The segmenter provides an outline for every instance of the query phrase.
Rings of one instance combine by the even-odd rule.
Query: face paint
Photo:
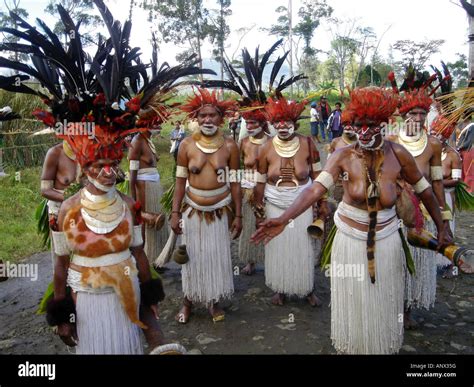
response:
[[[205,124],[200,126],[201,133],[205,135],[206,136],[213,136],[218,130],[218,126],[211,124]]]
[[[295,128],[293,124],[288,125],[286,124],[284,125],[278,125],[274,128],[278,131],[278,137],[283,140],[285,140],[289,138],[294,134],[295,130]]]
[[[248,129],[247,130],[248,134],[253,137],[257,135],[262,131],[262,127],[256,127],[258,128],[250,129],[252,130]]]
[[[90,183],[97,189],[106,193],[111,191],[115,189],[115,183],[112,185],[104,185],[100,183],[95,179],[88,175],[87,174],[87,178]]]
[[[363,125],[354,127],[357,134],[359,146],[366,149],[374,149],[374,145],[377,141],[381,133],[381,128],[378,126]],[[383,138],[380,145],[376,148],[379,148],[383,143]]]

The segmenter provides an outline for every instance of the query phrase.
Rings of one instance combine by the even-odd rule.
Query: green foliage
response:
[[[96,41],[92,32],[96,30],[102,23],[102,20],[96,12],[94,4],[92,0],[49,0],[49,2],[45,9],[45,11],[58,19],[53,30],[59,36],[63,36],[66,40],[68,37],[64,30],[64,26],[60,20],[59,14],[57,10],[57,5],[61,4],[71,16],[73,20],[81,20],[81,33],[84,40],[82,41],[86,42],[85,47]]]
[[[17,169],[21,169],[29,167],[42,165],[47,150],[57,142],[53,134],[30,137],[32,133],[37,130],[43,129],[44,125],[31,118],[31,113],[34,109],[46,107],[39,98],[24,94],[16,93],[9,93],[0,89],[0,107],[6,106],[10,106],[13,110],[21,115],[22,119],[6,122],[0,125],[0,145],[3,149],[3,159],[4,165],[13,167]]]
[[[4,7],[0,11],[0,27],[8,27],[12,28],[17,29],[17,22],[13,19],[11,17],[9,13],[11,11],[23,18],[28,18],[29,15],[26,9],[20,7],[20,0],[7,0],[2,2]],[[28,60],[28,55],[23,53],[12,53],[5,57],[11,60],[24,62]],[[2,34],[3,36],[2,43],[18,43],[20,39],[16,37],[9,34]]]
[[[7,261],[15,261],[21,258],[42,250],[43,248],[41,236],[37,232],[37,223],[35,219],[35,212],[39,203],[42,199],[40,193],[39,187],[40,177],[40,168],[31,168],[20,171],[20,181],[16,181],[16,170],[12,168],[7,168],[6,172],[10,175],[0,179],[0,234],[2,237],[2,242],[0,245],[0,259]]]
[[[453,78],[454,87],[458,88],[462,88],[467,87],[469,78],[469,72],[467,62],[467,56],[461,53],[456,53],[458,58],[455,62],[446,64],[449,69],[451,74]]]
[[[411,63],[412,63],[416,71],[422,71],[426,65],[430,57],[434,54],[439,52],[440,48],[445,42],[444,40],[426,40],[422,42],[417,42],[410,40],[398,40],[393,44],[393,48],[401,53],[403,59],[398,64],[400,67],[405,68]]]

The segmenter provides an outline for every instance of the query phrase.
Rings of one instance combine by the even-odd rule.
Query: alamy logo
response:
[[[50,380],[55,380],[55,364],[30,364],[28,361],[24,364],[20,364],[18,367],[18,377],[46,377]]]

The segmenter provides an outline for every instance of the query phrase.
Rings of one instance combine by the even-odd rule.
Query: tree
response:
[[[8,27],[12,28],[17,29],[17,21],[10,16],[10,12],[13,12],[23,18],[27,18],[29,14],[25,9],[20,7],[20,0],[12,0],[10,1],[4,0],[4,5],[7,11],[0,11],[0,26],[4,27]],[[14,52],[9,55],[7,59],[13,60],[17,62],[24,62],[28,60],[28,55],[23,53]],[[20,39],[10,34],[6,35],[8,36],[3,35],[2,43],[17,43]]]
[[[164,42],[169,43],[180,44],[187,41],[188,45],[187,50],[178,57],[188,56],[191,53],[197,53],[200,67],[202,68],[202,43],[212,32],[213,27],[210,23],[209,18],[209,10],[203,6],[203,0],[145,0],[139,5],[144,9],[149,11],[149,20],[158,21],[158,28],[163,38]]]
[[[299,72],[303,72],[309,76],[308,70],[315,71],[318,62],[316,56],[320,51],[312,47],[312,40],[316,30],[319,26],[322,19],[329,18],[333,12],[333,8],[329,6],[325,0],[319,0],[313,1],[307,0],[303,0],[302,5],[298,11],[298,21],[292,29],[293,40],[290,42],[290,13],[287,7],[281,6],[276,9],[276,13],[278,14],[277,23],[272,25],[270,28],[264,29],[272,35],[285,39],[284,49],[287,50],[290,43],[294,47],[294,54],[286,59],[290,65],[290,72],[293,72],[292,65],[292,60],[294,57]],[[310,81],[305,79],[301,82],[306,93],[308,89]],[[301,42],[303,42],[303,46],[301,48]]]
[[[220,63],[221,69],[221,80],[225,79],[224,78],[224,74],[225,44],[226,40],[230,33],[230,28],[225,19],[232,14],[232,10],[230,8],[231,0],[217,0],[217,4],[219,5],[219,9],[211,11],[216,17],[212,19],[214,23],[210,33],[210,41],[216,45],[213,51],[213,55],[214,59]]]
[[[439,51],[440,47],[446,42],[443,40],[429,40],[421,42],[417,42],[410,40],[399,40],[394,43],[393,48],[401,53],[403,59],[398,63],[401,68],[407,68],[410,63],[415,67],[415,71],[422,71],[431,56]]]
[[[467,59],[466,55],[460,53],[456,53],[458,58],[455,62],[446,64],[450,71],[451,75],[453,79],[454,87],[458,88],[462,88],[468,86],[469,75],[469,71],[467,63]]]
[[[468,16],[469,22],[469,33],[468,37],[469,41],[469,64],[468,68],[469,73],[469,77],[472,83],[474,80],[474,0],[467,0],[460,0],[462,6],[465,10]]]
[[[102,20],[99,15],[95,14],[95,8],[92,0],[49,0],[49,2],[45,9],[46,12],[56,17],[58,20],[55,25],[53,31],[58,35],[63,34],[65,42],[67,44],[68,34],[64,31],[64,27],[60,19],[57,9],[57,5],[61,4],[76,22],[80,20],[82,29],[81,35],[85,43],[84,46],[95,44],[97,36],[94,36],[93,31],[95,31],[98,26],[102,25]]]

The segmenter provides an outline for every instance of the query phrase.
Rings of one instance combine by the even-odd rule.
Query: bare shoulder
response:
[[[430,135],[428,135],[428,141],[431,146],[436,148],[440,148],[441,150],[442,145],[439,139],[434,136]]]
[[[330,159],[333,159],[334,156],[334,160],[345,159],[351,156],[355,150],[355,144],[350,144],[352,145],[348,145],[341,147],[337,148],[331,155]]]
[[[62,143],[60,143],[50,148],[47,152],[45,159],[50,159],[59,157],[63,149]]]
[[[80,204],[81,195],[81,191],[78,192],[62,202],[61,207],[61,212],[64,212],[65,215],[71,208],[75,207]]]
[[[192,136],[188,136],[184,138],[180,144],[180,150],[183,147],[187,147],[189,144],[194,143],[194,140]]]
[[[454,159],[460,159],[460,155],[458,151],[449,145],[446,148],[446,153],[452,157]]]
[[[231,151],[237,151],[239,150],[239,146],[237,144],[234,140],[233,138],[226,136],[224,138],[226,147]]]
[[[393,134],[389,135],[387,135],[385,139],[388,141],[392,142],[393,144],[397,144],[398,142],[398,136]]]

